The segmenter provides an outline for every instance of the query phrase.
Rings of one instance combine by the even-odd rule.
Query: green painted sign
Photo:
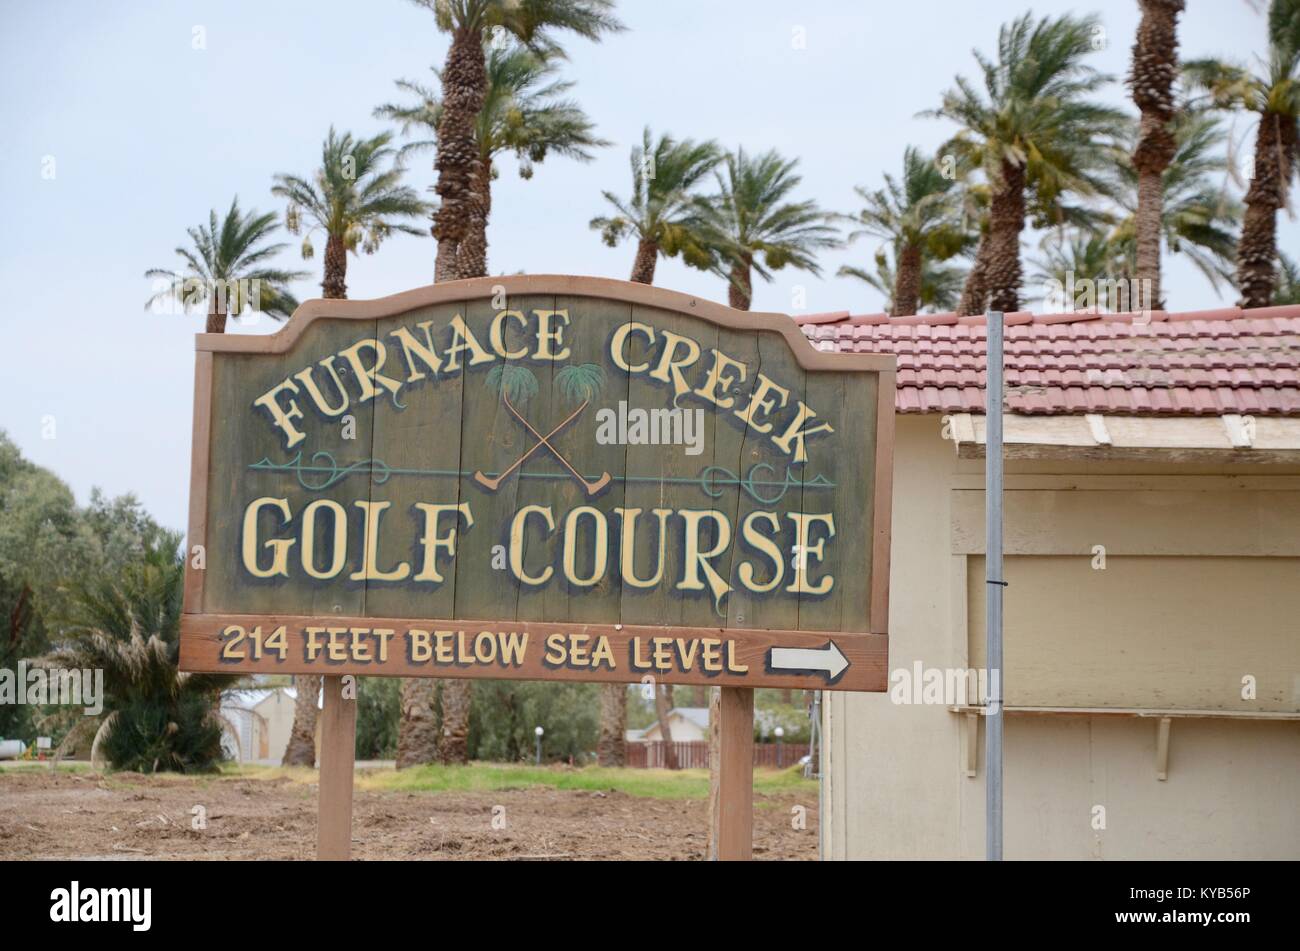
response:
[[[513,277],[439,285],[376,301],[312,301],[281,331],[270,337],[199,335],[190,542],[198,548],[187,577],[181,663],[189,669],[305,673],[638,681],[885,690],[893,358],[820,353],[781,315],[751,314],[641,285],[587,278]]]

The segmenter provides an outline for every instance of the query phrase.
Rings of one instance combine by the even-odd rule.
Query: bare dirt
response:
[[[316,785],[287,778],[154,777],[137,774],[52,773],[41,771],[0,771],[0,860],[52,859],[314,859],[316,832]],[[355,791],[352,854],[359,859],[589,860],[697,860],[704,857],[707,830],[705,801],[634,797],[617,791],[597,792],[536,788],[512,791],[458,792]],[[817,858],[816,797],[754,796],[754,858],[812,860]],[[805,807],[807,829],[792,829],[792,807]],[[195,807],[201,807],[207,828],[194,829]]]

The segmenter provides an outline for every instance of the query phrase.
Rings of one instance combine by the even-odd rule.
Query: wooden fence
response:
[[[792,766],[809,753],[809,745],[805,743],[755,743],[753,749],[753,763],[755,767],[782,768]],[[664,768],[667,743],[663,741],[633,741],[626,744],[627,758],[626,763],[628,767],[643,768]],[[676,754],[678,768],[709,768],[709,744],[705,741],[674,741],[672,745]]]

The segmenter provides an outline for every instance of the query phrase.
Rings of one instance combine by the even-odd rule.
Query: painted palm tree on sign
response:
[[[870,191],[860,186],[854,189],[866,206],[849,219],[861,227],[849,234],[849,243],[864,235],[886,239],[893,251],[892,285],[882,290],[890,300],[890,315],[895,316],[914,315],[922,302],[924,276],[928,267],[931,282],[942,272],[946,278],[953,269],[937,269],[934,264],[969,249],[977,237],[961,222],[961,190],[955,173],[945,175],[932,158],[909,146],[904,152],[903,173],[901,181],[886,172],[884,188]],[[840,268],[840,274],[858,277],[873,285],[889,262],[878,253],[876,275],[851,268]]]
[[[593,159],[592,149],[610,144],[594,135],[594,125],[575,101],[563,97],[575,84],[557,79],[559,54],[549,51],[535,52],[512,42],[504,45],[489,43],[486,58],[488,86],[475,129],[479,163],[486,173],[473,178],[482,215],[472,216],[464,242],[467,248],[481,248],[486,270],[486,229],[491,210],[491,182],[497,178],[496,156],[512,151],[518,160],[520,177],[531,179],[535,166],[552,153],[585,162]],[[437,149],[437,132],[445,112],[441,91],[442,71],[432,70],[440,85],[437,89],[409,80],[399,80],[396,85],[416,101],[404,104],[385,104],[375,109],[375,116],[400,122],[403,134],[416,130],[432,136],[403,145],[398,155]]]
[[[638,243],[630,278],[633,282],[652,284],[659,256],[674,257],[680,254],[688,265],[708,270],[713,261],[702,239],[704,203],[697,189],[722,159],[722,152],[714,141],[677,140],[667,133],[655,140],[649,127],[644,130],[641,144],[632,148],[630,157],[633,185],[630,197],[625,200],[607,190],[601,194],[616,211],[615,215],[592,218],[590,227],[599,231],[606,246],[615,247],[627,237],[634,237]]]
[[[278,320],[286,319],[299,304],[289,289],[290,282],[306,278],[308,273],[271,267],[268,263],[288,245],[267,242],[278,229],[275,213],[242,212],[235,197],[225,216],[219,219],[216,210],[211,211],[208,224],[187,229],[191,244],[174,249],[186,266],[181,272],[156,267],[145,272],[145,277],[164,284],[145,304],[146,310],[172,300],[185,308],[203,306],[207,311],[206,333],[224,333],[228,315],[237,316],[251,309]]]
[[[346,298],[347,253],[360,250],[372,255],[394,230],[418,236],[425,233],[406,221],[427,217],[430,209],[413,188],[400,184],[404,169],[396,162],[391,133],[385,132],[371,138],[356,139],[349,133],[337,134],[332,126],[322,147],[321,164],[310,181],[295,175],[276,174],[272,193],[289,201],[286,220],[290,233],[299,234],[305,223],[308,228],[301,247],[304,260],[315,256],[310,234],[318,230],[326,235],[323,296],[330,299]]]
[[[922,114],[949,119],[964,127],[940,152],[953,154],[960,162],[981,169],[991,188],[988,225],[971,275],[987,289],[987,307],[1006,312],[1018,310],[1021,279],[1020,239],[1031,194],[1043,209],[1060,205],[1068,194],[1085,197],[1104,193],[1116,139],[1124,123],[1124,114],[1091,98],[1110,78],[1084,63],[1101,31],[1100,21],[1094,16],[1033,19],[1029,13],[1000,29],[996,61],[975,52],[984,79],[982,92],[962,76],[945,95],[940,107]],[[984,301],[966,301],[968,312],[980,312]]]
[[[1152,306],[1162,306],[1160,253],[1163,228],[1164,173],[1175,153],[1176,145],[1173,127],[1176,110],[1174,84],[1178,71],[1177,19],[1185,6],[1185,0],[1138,0],[1141,13],[1128,81],[1133,100],[1141,115],[1138,137],[1132,153],[1137,189],[1137,204],[1134,226],[1136,279],[1149,281]]]
[[[753,156],[741,148],[726,157],[723,168],[716,176],[720,193],[710,199],[705,209],[704,238],[714,258],[714,270],[728,279],[728,303],[735,309],[748,310],[752,300],[752,281],[754,273],[771,283],[774,272],[788,266],[819,275],[816,252],[842,246],[837,229],[833,225],[834,216],[820,209],[813,200],[789,201],[789,195],[800,185],[801,177],[796,173],[797,159],[785,159],[773,150]]]
[[[412,0],[433,13],[439,30],[451,35],[451,42],[441,74],[443,110],[438,125],[436,168],[438,175],[436,190],[440,200],[432,231],[438,245],[434,279],[441,281],[486,275],[486,246],[479,243],[476,236],[484,235],[487,210],[482,204],[487,173],[478,139],[478,122],[488,94],[489,83],[484,44],[491,37],[495,43],[510,35],[535,52],[554,54],[560,52],[554,35],[569,32],[593,40],[624,28],[613,15],[613,0]]]
[[[1216,107],[1245,110],[1258,116],[1253,171],[1245,198],[1246,207],[1237,253],[1237,285],[1245,308],[1269,306],[1275,285],[1277,260],[1276,213],[1287,204],[1291,180],[1296,175],[1300,153],[1300,0],[1272,0],[1267,14],[1268,52],[1253,68],[1206,59],[1185,63],[1184,74],[1194,86],[1207,90]]]

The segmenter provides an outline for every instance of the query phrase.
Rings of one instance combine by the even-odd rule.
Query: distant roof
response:
[[[709,712],[707,707],[674,707],[668,711],[667,717],[670,719],[675,715],[689,722],[707,732],[709,725]],[[659,725],[657,719],[641,730],[626,730],[626,740],[639,740],[644,739],[645,734]]]
[[[260,688],[256,687],[224,691],[220,702],[224,706],[241,709],[252,709],[279,691],[291,701],[296,701],[297,695],[295,687],[278,687]],[[319,699],[318,707],[322,705]]]
[[[246,689],[244,690],[234,690],[225,692],[222,697],[222,705],[240,709],[253,709],[274,693],[273,689]]]
[[[1097,313],[1039,314],[1020,312],[1006,315],[1005,353],[1006,411],[1017,414],[1058,415],[1086,414],[1192,416],[1243,414],[1266,416],[1300,416],[1300,304],[1248,310],[1233,307],[1182,313],[1152,312],[1146,315]],[[984,316],[962,317],[947,313],[892,318],[884,314],[852,316],[847,311],[794,317],[817,349],[844,352],[893,353],[897,358],[897,413],[984,412],[986,333]]]
[[[675,714],[707,731],[709,724],[709,712],[707,707],[674,707],[669,711],[668,716],[670,717]]]

